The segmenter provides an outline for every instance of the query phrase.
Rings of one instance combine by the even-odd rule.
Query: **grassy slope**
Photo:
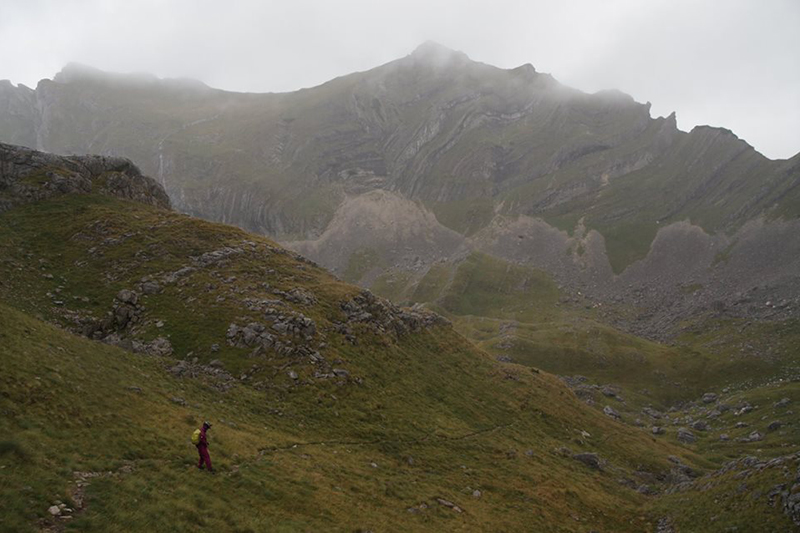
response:
[[[631,431],[651,435],[651,425],[665,426],[665,434],[654,437],[660,441],[675,442],[677,427],[688,427],[694,420],[707,419],[712,427],[707,431],[693,431],[699,440],[688,446],[717,467],[748,454],[765,460],[798,452],[800,439],[792,408],[798,400],[797,365],[793,357],[776,358],[760,353],[758,339],[765,335],[784,354],[796,353],[797,326],[791,323],[773,324],[750,324],[745,328],[731,321],[709,322],[705,328],[694,328],[682,336],[677,346],[664,346],[620,332],[592,320],[592,312],[555,304],[551,296],[554,286],[541,282],[536,290],[527,289],[526,279],[539,279],[535,272],[476,254],[454,268],[436,266],[418,284],[415,296],[422,301],[429,299],[454,321],[455,328],[491,354],[510,357],[514,362],[563,375],[583,374],[590,377],[586,384],[613,384],[620,396],[609,399],[597,389],[588,397],[598,410],[610,404],[631,427]],[[728,531],[735,527],[740,530],[789,531],[795,528],[768,495],[780,483],[792,483],[796,460],[789,460],[784,467],[767,468],[747,474],[746,485],[741,482],[744,467],[698,479],[686,489],[655,499],[648,508],[654,517],[667,517],[676,531],[697,531],[697,524],[703,524],[702,531]],[[706,418],[715,406],[694,403],[705,391],[728,391],[719,401],[734,408],[717,417]],[[654,421],[640,410],[646,406],[666,411],[675,404],[685,406],[668,417]],[[746,401],[757,407],[753,412],[738,415],[734,409]],[[766,436],[759,442],[740,442],[756,429]],[[787,397],[793,402],[788,409],[773,409],[774,402]],[[784,427],[770,432],[766,426],[775,419],[784,422]],[[724,433],[729,435],[728,441],[718,438]]]
[[[514,362],[543,369],[561,375],[586,375],[595,383],[621,385],[636,411],[643,405],[667,406],[677,402],[697,399],[705,392],[730,386],[751,387],[762,383],[775,376],[787,376],[796,373],[798,359],[793,345],[800,334],[795,323],[769,323],[750,325],[745,329],[731,321],[708,322],[705,327],[687,331],[675,346],[665,346],[626,334],[600,323],[591,309],[560,302],[558,288],[544,272],[475,253],[456,265],[436,265],[417,283],[411,301],[426,302],[449,317],[459,331],[489,353],[510,357]],[[767,335],[778,351],[789,355],[779,358],[758,353],[758,338]],[[741,348],[753,345],[756,353]]]
[[[794,381],[776,380],[771,383],[750,389],[720,395],[719,403],[732,407],[718,416],[708,417],[717,404],[692,406],[682,414],[709,421],[709,431],[695,431],[699,441],[692,447],[706,457],[718,463],[748,456],[764,460],[800,453],[800,426],[796,421],[796,412],[800,396],[800,382]],[[726,472],[716,472],[698,479],[689,491],[679,491],[659,499],[654,506],[657,513],[669,515],[678,531],[692,531],[696,524],[708,524],[708,531],[754,531],[753,517],[760,516],[757,531],[793,531],[797,529],[782,516],[769,511],[769,507],[782,507],[780,495],[776,498],[769,494],[779,485],[786,484],[785,488],[792,487],[798,474],[798,460],[790,461],[774,467],[757,469],[743,465]],[[739,442],[756,430],[765,436],[763,440],[752,442]],[[755,407],[751,412],[741,413],[737,409],[747,403]],[[774,421],[781,421],[784,426],[772,431],[767,428]],[[785,398],[790,400],[787,407],[775,407],[775,403]],[[722,434],[728,434],[729,440],[720,440]],[[679,508],[681,513],[669,512]]]
[[[578,401],[555,377],[516,366],[500,365],[449,330],[441,327],[398,340],[354,326],[361,342],[354,347],[328,329],[333,320],[343,320],[337,302],[357,292],[318,269],[272,250],[270,241],[237,230],[137,204],[93,196],[68,196],[16,209],[0,216],[0,255],[3,337],[0,349],[4,363],[2,406],[4,493],[3,527],[12,531],[34,525],[54,499],[66,499],[74,471],[112,472],[129,463],[134,471],[95,479],[88,489],[89,506],[69,527],[103,531],[119,523],[136,530],[189,531],[205,527],[238,531],[327,529],[422,530],[528,529],[646,531],[640,508],[646,498],[616,482],[639,469],[661,472],[667,468],[666,455],[685,452],[605,418]],[[143,276],[172,271],[187,263],[187,257],[244,241],[254,241],[256,250],[196,274],[145,299],[146,310],[134,333],[143,340],[167,334],[178,357],[218,358],[234,373],[247,369],[251,378],[223,394],[202,380],[176,380],[163,370],[171,361],[132,354],[76,337],[31,318],[36,316],[68,325],[68,311],[103,316],[119,289],[133,287]],[[321,303],[301,310],[317,322],[329,345],[323,354],[364,381],[342,383],[311,379],[312,367],[295,364],[302,386],[285,375],[287,361],[274,355],[253,361],[244,350],[225,345],[224,334],[229,322],[256,318],[239,304],[244,295],[258,295],[263,280],[284,290],[298,286],[314,292]],[[223,474],[209,479],[190,469],[196,454],[186,440],[198,421],[208,418],[215,422],[212,452]],[[566,444],[574,451],[597,451],[611,465],[598,473],[554,451]],[[462,515],[432,503],[439,496],[455,502],[466,510]],[[417,515],[406,511],[424,500],[433,506]],[[188,407],[171,402],[171,397],[186,398]],[[222,345],[219,353],[210,352],[212,342]],[[292,443],[327,442],[293,448]]]

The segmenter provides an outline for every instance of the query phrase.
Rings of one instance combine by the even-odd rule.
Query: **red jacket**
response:
[[[206,429],[208,428],[202,427],[201,426],[200,433],[200,438],[199,442],[198,447],[208,447],[208,443],[206,433]]]

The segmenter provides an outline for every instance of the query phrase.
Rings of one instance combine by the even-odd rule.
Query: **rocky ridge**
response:
[[[100,193],[169,209],[170,201],[162,187],[153,179],[143,175],[137,166],[127,159],[119,157],[87,156],[59,156],[22,147],[0,143],[0,213],[17,205],[41,200],[62,194],[81,193],[86,194],[95,190]]]

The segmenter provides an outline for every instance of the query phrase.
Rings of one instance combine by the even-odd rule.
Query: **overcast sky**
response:
[[[688,130],[699,123],[728,127],[770,158],[786,158],[800,152],[800,0],[480,0],[224,0],[0,0],[0,78],[34,87],[39,78],[51,77],[67,62],[76,61],[107,70],[151,72],[163,77],[192,77],[222,89],[259,92],[292,90],[315,85],[337,76],[375,66],[409,54],[419,43],[430,39],[468,54],[472,59],[508,68],[531,62],[539,72],[549,72],[562,82],[588,92],[617,87],[642,102],[651,101],[653,117],[676,111],[680,129]]]

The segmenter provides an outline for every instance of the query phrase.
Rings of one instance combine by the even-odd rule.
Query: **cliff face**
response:
[[[118,157],[86,156],[72,156],[66,157],[37,151],[22,147],[0,143],[0,212],[21,204],[63,194],[75,194],[96,192],[169,209],[170,201],[164,189],[153,179],[142,175],[139,169],[129,160]]]
[[[70,65],[52,81],[42,80],[36,90],[0,84],[0,138],[60,153],[96,152],[131,157],[162,184],[177,209],[208,219],[234,224],[285,241],[348,278],[368,285],[383,272],[404,271],[416,280],[434,261],[455,260],[475,248],[544,268],[561,279],[568,270],[576,288],[608,298],[606,287],[625,286],[619,280],[659,275],[675,294],[685,268],[695,268],[717,277],[720,263],[694,254],[665,275],[663,263],[652,260],[658,236],[703,234],[715,242],[729,242],[725,257],[733,261],[746,250],[735,236],[744,231],[776,235],[795,225],[800,208],[800,166],[797,159],[771,162],[724,128],[698,127],[688,133],[677,130],[675,116],[651,119],[648,106],[614,90],[589,95],[569,88],[528,65],[508,71],[472,61],[464,55],[428,42],[406,57],[374,69],[338,78],[318,87],[282,94],[243,94],[218,91],[194,82],[108,74]],[[406,233],[395,230],[408,224],[412,210],[420,216]]]

